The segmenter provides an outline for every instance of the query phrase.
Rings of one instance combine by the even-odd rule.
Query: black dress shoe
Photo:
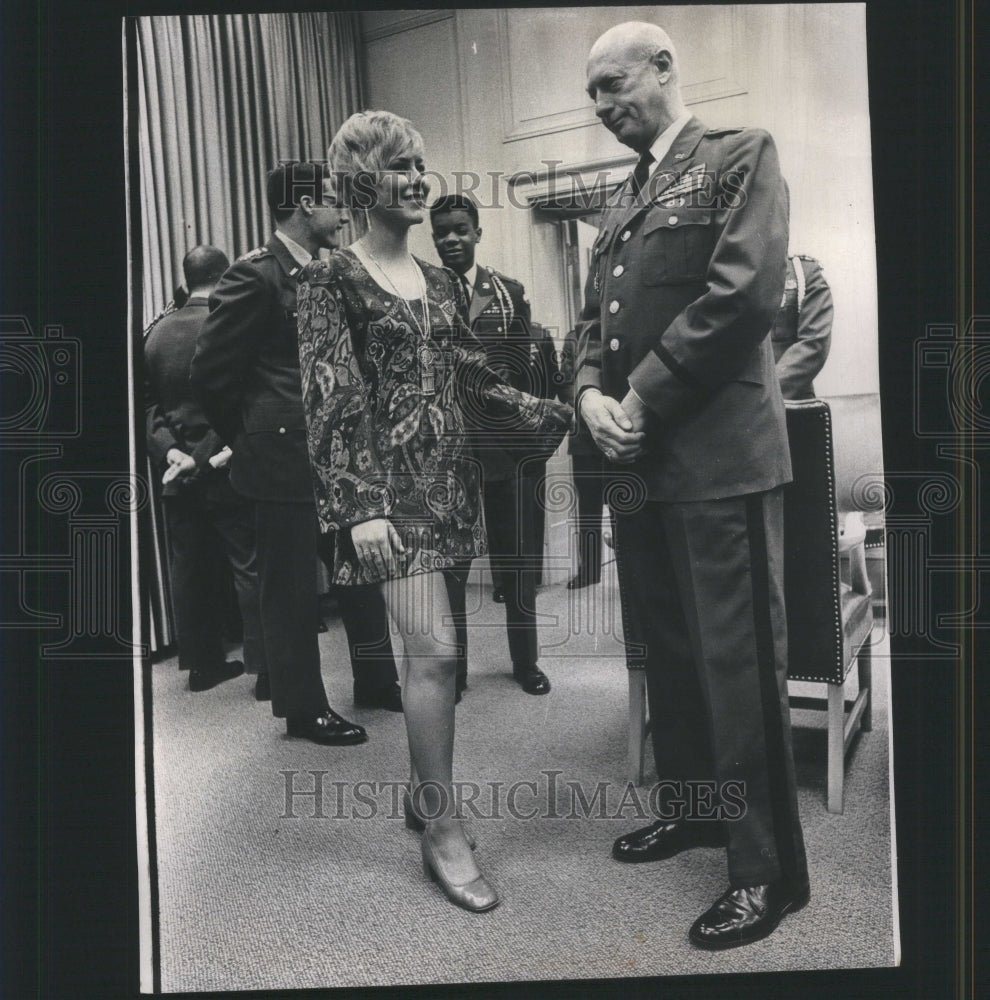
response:
[[[322,715],[317,717],[287,718],[287,736],[307,739],[318,744],[335,746],[352,745],[365,742],[367,738],[366,731],[360,726],[350,722],[340,716],[330,708]]]
[[[600,583],[600,575],[593,576],[582,573],[578,573],[567,582],[566,589],[571,590],[575,590],[580,589]]]
[[[271,700],[270,678],[268,672],[262,672],[257,675],[254,692],[255,699],[260,702]]]
[[[526,693],[533,695],[545,695],[552,689],[548,678],[535,664],[524,668],[513,668],[513,676]]]
[[[244,671],[244,666],[241,661],[233,660],[212,668],[203,670],[190,669],[189,682],[189,690],[195,692],[200,692],[211,689],[224,682],[241,675]]]
[[[492,599],[494,603],[501,604],[505,604],[505,598],[503,590],[499,587],[494,587],[492,593]]]
[[[716,847],[725,845],[725,833],[721,822],[710,820],[681,820],[672,822],[661,821],[618,838],[613,844],[612,858],[625,863],[649,862],[668,859],[685,850],[700,847]]]
[[[372,687],[368,688],[355,685],[354,690],[354,702],[355,706],[364,708],[381,709],[394,712],[403,712],[400,686],[394,682],[392,684],[381,687]]]
[[[773,932],[786,914],[798,911],[808,903],[811,895],[807,886],[798,891],[793,890],[787,882],[781,882],[731,889],[716,901],[690,928],[689,937],[693,944],[703,949],[718,950],[741,946],[764,938]]]

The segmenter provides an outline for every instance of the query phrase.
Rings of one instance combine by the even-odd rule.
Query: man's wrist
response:
[[[597,386],[586,386],[581,389],[578,401],[577,412],[581,414],[584,401],[589,393],[593,393],[600,397],[604,394],[602,392]]]

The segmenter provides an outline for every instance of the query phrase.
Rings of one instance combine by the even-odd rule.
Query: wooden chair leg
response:
[[[864,707],[860,720],[860,724],[862,732],[869,732],[872,728],[872,653],[870,645],[866,643],[860,650],[857,660],[859,688],[867,693]]]
[[[827,795],[827,810],[832,813],[843,813],[844,751],[845,708],[843,684],[828,683],[827,728],[828,732]]]
[[[644,767],[644,750],[646,715],[645,672],[641,670],[628,670],[629,698],[628,756],[629,768],[629,780],[638,786],[642,783]]]

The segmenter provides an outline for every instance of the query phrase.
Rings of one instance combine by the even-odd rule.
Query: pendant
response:
[[[437,393],[436,372],[440,356],[439,350],[433,344],[421,344],[417,350],[419,364],[421,393],[425,396],[433,396]]]

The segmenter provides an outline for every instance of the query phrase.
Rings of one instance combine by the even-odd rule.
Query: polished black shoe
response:
[[[213,668],[202,670],[190,670],[189,679],[189,691],[200,692],[211,689],[224,682],[239,676],[244,673],[244,666],[241,661],[233,660]]]
[[[257,701],[271,701],[271,695],[270,680],[268,672],[262,672],[257,675],[254,691],[254,696]]]
[[[503,590],[499,587],[494,587],[492,593],[492,599],[494,603],[501,604],[505,604],[505,598]]]
[[[600,576],[591,577],[579,573],[570,579],[565,587],[569,590],[575,590],[580,589],[600,583]]]
[[[362,708],[381,709],[394,712],[403,712],[400,686],[393,682],[390,686],[366,688],[358,686],[354,686],[354,705]]]
[[[533,665],[525,668],[513,668],[513,676],[526,693],[533,695],[543,695],[549,693],[551,686],[549,679],[537,666]]]
[[[779,882],[729,890],[690,927],[689,936],[692,943],[703,949],[720,950],[745,945],[768,936],[776,929],[783,917],[804,907],[811,898],[807,887],[795,892],[787,882]]]
[[[676,821],[660,821],[620,837],[613,843],[612,856],[615,860],[626,863],[638,863],[665,860],[685,850],[701,847],[717,847],[726,845],[725,834],[722,823],[714,820],[680,820]]]
[[[330,708],[322,715],[317,717],[287,718],[287,736],[307,739],[318,744],[335,746],[352,745],[365,742],[367,738],[366,731],[360,726],[350,722],[340,716]]]

